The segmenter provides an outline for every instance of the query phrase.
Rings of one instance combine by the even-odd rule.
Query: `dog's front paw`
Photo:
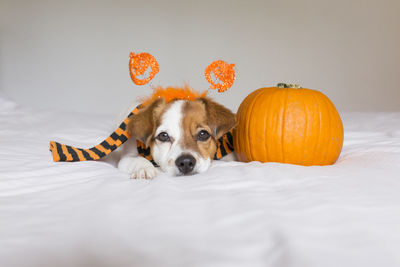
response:
[[[131,178],[136,179],[140,178],[145,179],[150,179],[154,178],[157,174],[157,170],[156,169],[151,162],[146,159],[142,157],[128,157],[121,159],[118,165],[118,168],[123,171],[129,173]]]
[[[152,165],[144,167],[142,166],[132,171],[130,178],[135,179],[141,178],[144,179],[152,179],[157,176],[157,171],[155,167]]]

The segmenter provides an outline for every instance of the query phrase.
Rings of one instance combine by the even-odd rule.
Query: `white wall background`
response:
[[[138,87],[131,82],[128,70],[129,51],[148,51],[156,57],[160,65],[160,72],[152,82],[153,85],[181,85],[185,82],[198,89],[205,89],[209,87],[203,75],[205,67],[215,59],[222,59],[237,65],[237,79],[231,90],[222,95],[211,93],[217,100],[235,110],[247,94],[260,87],[274,85],[278,82],[296,82],[306,87],[320,90],[330,97],[340,111],[369,110],[400,110],[400,0],[302,0],[224,1],[214,0],[194,1],[164,0],[120,1],[86,1],[0,0],[0,91],[22,104],[34,106],[103,113],[116,113],[138,96],[143,96],[151,92],[148,86]]]

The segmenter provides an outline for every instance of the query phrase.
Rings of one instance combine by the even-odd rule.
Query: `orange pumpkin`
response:
[[[285,84],[278,84],[278,87],[262,88],[253,92],[244,99],[237,112],[238,124],[234,132],[234,147],[240,161],[278,162],[303,165],[307,166],[314,165],[331,165],[338,159],[343,143],[343,127],[341,119],[335,107],[327,96],[318,91]]]

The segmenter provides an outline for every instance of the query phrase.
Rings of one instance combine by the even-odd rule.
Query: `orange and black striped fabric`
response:
[[[234,151],[233,142],[233,138],[232,134],[233,130],[230,131],[226,133],[221,137],[217,140],[217,148],[216,152],[214,156],[214,160],[218,160],[222,158],[230,153]]]
[[[116,149],[130,138],[130,134],[128,133],[126,128],[131,116],[132,116],[138,112],[138,107],[127,116],[127,117],[113,133],[107,138],[99,144],[91,148],[87,149],[78,148],[58,143],[54,141],[50,141],[50,150],[52,153],[54,162],[65,161],[71,162],[76,161],[97,160],[104,157],[109,154]]]
[[[127,131],[126,127],[131,117],[138,113],[140,106],[136,107],[112,134],[99,144],[91,148],[87,149],[78,148],[53,141],[50,142],[50,151],[52,152],[53,160],[56,162],[65,161],[70,162],[92,160],[97,160],[106,156],[116,149],[130,138],[130,135]],[[217,150],[214,156],[215,161],[216,160],[220,159],[230,153],[234,150],[233,145],[232,131],[228,131],[225,135],[218,139],[217,146]],[[137,147],[139,155],[149,160],[156,166],[151,154],[150,147],[145,147],[147,146],[137,139]]]

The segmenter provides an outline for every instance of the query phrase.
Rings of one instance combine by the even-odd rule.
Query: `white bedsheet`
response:
[[[95,145],[110,133],[111,117],[56,112],[48,110],[35,110],[19,107],[10,101],[0,98],[0,267],[22,266],[248,266],[336,266],[400,266],[400,113],[344,113],[345,141],[341,157],[335,165],[322,167],[306,167],[274,163],[262,163],[216,162],[207,173],[186,177],[170,177],[162,174],[153,180],[131,180],[112,165],[104,162],[53,163],[47,144],[52,140],[85,147]]]

